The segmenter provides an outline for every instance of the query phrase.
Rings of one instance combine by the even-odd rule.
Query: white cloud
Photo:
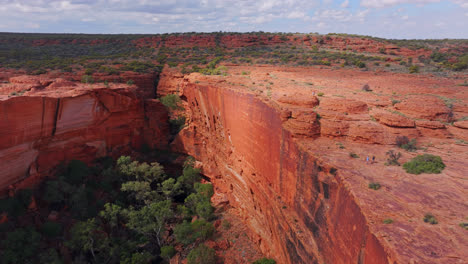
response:
[[[354,2],[349,0],[259,0],[255,1],[239,0],[73,0],[0,0],[0,28],[5,31],[29,32],[34,31],[57,32],[124,33],[155,33],[191,31],[207,32],[218,31],[249,31],[260,30],[273,32],[277,31],[310,32],[320,28],[322,33],[335,32],[341,32],[380,36],[405,37],[448,37],[452,35],[467,38],[466,24],[468,0],[360,0],[361,9],[350,8]],[[404,9],[397,5],[410,3],[421,5],[443,1],[452,3],[462,8],[432,11],[434,12],[426,15],[427,10],[415,12],[411,5]],[[438,20],[446,24],[443,31],[435,25]],[[385,8],[394,6],[389,11]]]
[[[437,2],[440,2],[440,0],[361,0],[361,6],[368,7],[377,8],[381,8],[395,5],[400,4],[411,4],[409,3],[418,4],[425,4]]]
[[[452,0],[453,2],[459,5],[463,8],[468,8],[468,1],[466,0]]]
[[[380,8],[392,6],[400,4],[422,4],[437,3],[442,1],[440,0],[361,0],[361,6],[368,7],[376,8]],[[456,4],[461,6],[463,8],[468,8],[468,0],[449,0],[452,2]]]
[[[94,18],[82,18],[81,21],[86,22],[93,22],[97,20]]]
[[[341,5],[342,8],[348,8],[349,6],[349,0],[345,0]]]

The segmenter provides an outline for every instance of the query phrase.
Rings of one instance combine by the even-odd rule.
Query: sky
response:
[[[163,1],[145,0],[70,0],[66,1],[52,0],[0,0],[0,32],[77,33],[140,33],[149,34],[183,32],[215,32],[220,31],[239,32],[262,31],[268,32],[333,33],[342,33],[366,35],[388,38],[408,39],[463,38],[468,39],[468,0],[251,0],[167,0]]]

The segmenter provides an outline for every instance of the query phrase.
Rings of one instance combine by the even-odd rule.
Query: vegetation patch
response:
[[[74,263],[165,263],[181,249],[184,257],[188,254],[188,263],[215,263],[214,250],[199,244],[213,236],[215,229],[211,221],[214,217],[214,209],[209,201],[213,193],[213,185],[200,183],[201,177],[198,169],[194,168],[195,159],[188,157],[183,166],[175,165],[167,174],[162,165],[156,162],[139,162],[127,156],[122,156],[116,162],[109,158],[100,159],[91,167],[80,161],[72,161],[66,166],[61,166],[56,177],[46,180],[35,190],[20,190],[12,197],[0,200],[0,213],[8,214],[8,221],[0,225],[0,254],[1,262],[6,264],[21,263],[64,263],[68,257]],[[28,211],[33,198],[39,210]],[[62,255],[65,249],[67,255]],[[196,216],[197,220],[191,221]]]
[[[372,183],[369,183],[368,187],[371,189],[375,190],[379,190],[381,187],[381,185],[379,183],[375,182],[370,182]]]
[[[445,168],[445,165],[442,160],[441,157],[429,154],[422,154],[424,155],[419,155],[403,165],[403,167],[406,171],[407,172],[412,174],[431,173],[437,174],[442,172],[441,171]]]
[[[392,224],[394,222],[393,219],[389,218],[385,219],[383,221],[384,224]]]
[[[272,259],[264,258],[257,260],[252,263],[254,264],[276,264],[276,261]]]
[[[424,222],[432,224],[432,225],[437,224],[438,224],[438,223],[437,219],[431,214],[429,213],[425,215],[423,219]]]
[[[393,165],[394,166],[400,166],[400,164],[399,160],[401,156],[401,154],[399,151],[398,153],[393,150],[390,150],[386,152],[387,160],[385,164],[385,165],[389,166]]]
[[[183,108],[181,104],[181,100],[179,96],[175,94],[169,94],[160,98],[159,97],[160,102],[169,109],[172,110],[182,110]]]
[[[408,137],[404,136],[397,136],[396,139],[396,144],[397,146],[406,150],[410,152],[413,152],[417,150],[416,143],[417,145],[417,143],[416,139],[411,139],[411,141]]]

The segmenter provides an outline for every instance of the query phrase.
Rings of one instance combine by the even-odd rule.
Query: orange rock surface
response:
[[[229,76],[206,76],[191,74],[182,81],[189,122],[173,143],[173,148],[193,155],[202,162],[203,173],[211,179],[216,192],[224,195],[250,229],[249,235],[260,247],[264,253],[282,263],[465,263],[468,259],[468,238],[465,230],[457,225],[467,217],[467,144],[459,142],[463,124],[445,126],[445,118],[460,118],[467,113],[453,113],[440,97],[453,99],[456,108],[466,107],[466,97],[456,79],[400,74],[364,72],[313,68],[241,67],[230,66]],[[441,174],[408,175],[400,166],[384,166],[387,150],[402,151],[401,163],[425,152],[441,156],[447,166]],[[419,150],[415,153],[398,150],[395,145],[395,138],[402,135],[417,139]],[[309,95],[324,93],[318,105],[297,94]],[[437,217],[439,224],[431,225],[422,220],[428,211]],[[368,188],[369,182],[379,182],[383,187],[377,191]],[[376,163],[366,164],[366,156],[376,156]],[[361,91],[361,87],[367,83],[373,88],[372,92]],[[383,219],[393,219],[393,224],[384,224]],[[349,156],[351,152],[359,154],[358,160]],[[247,71],[252,73],[247,77],[240,74]],[[258,83],[271,83],[267,87]],[[392,104],[397,98],[401,103]]]
[[[47,176],[59,163],[73,159],[91,161],[95,158],[115,154],[119,155],[128,152],[133,148],[138,149],[144,142],[154,147],[164,147],[167,143],[168,128],[166,109],[156,100],[144,100],[145,94],[136,85],[112,84],[107,87],[102,84],[87,85],[63,80],[42,77],[21,76],[10,78],[10,84],[0,85],[0,91],[7,92],[0,96],[0,156],[0,169],[2,173],[0,179],[0,189],[6,189],[9,185],[18,183],[22,186],[28,186],[34,184],[42,177]],[[25,92],[23,96],[10,96],[8,90],[4,86],[8,87],[12,85],[20,85]]]

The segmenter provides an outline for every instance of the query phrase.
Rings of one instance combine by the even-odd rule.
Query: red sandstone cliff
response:
[[[468,241],[458,223],[464,219],[468,206],[465,201],[466,179],[464,145],[445,146],[461,135],[455,126],[446,129],[444,123],[452,114],[457,118],[465,114],[458,112],[450,114],[440,97],[432,95],[430,99],[419,101],[413,93],[442,94],[458,99],[452,109],[462,109],[466,102],[462,92],[452,80],[419,79],[409,75],[393,76],[393,83],[388,82],[389,74],[377,76],[372,73],[352,74],[348,71],[298,69],[286,71],[272,67],[251,70],[250,76],[240,76],[247,67],[231,68],[231,77],[209,77],[193,74],[183,80],[161,80],[166,83],[176,82],[183,87],[182,94],[187,101],[189,123],[173,144],[173,148],[193,155],[203,163],[203,173],[211,179],[218,196],[225,196],[251,230],[250,236],[261,248],[263,252],[283,263],[464,263],[468,258],[466,247]],[[426,151],[442,156],[448,166],[441,175],[408,175],[399,167],[385,166],[385,152],[394,148],[395,138],[400,135],[406,135],[428,145]],[[423,222],[422,218],[426,212],[432,212],[442,219],[436,227]],[[378,91],[374,93],[361,92],[362,78]],[[385,187],[377,192],[366,187],[373,181],[379,182]],[[366,155],[377,155],[377,163],[371,165],[364,162]],[[327,95],[319,100],[309,94],[318,89]],[[388,98],[396,95],[406,99],[394,105]],[[446,85],[445,89],[436,91],[429,87],[431,83]],[[357,152],[362,158],[356,160],[348,156],[350,152]],[[417,154],[403,153],[402,163]],[[381,222],[388,217],[395,222],[389,226]],[[268,88],[260,87],[258,83],[275,83]],[[308,80],[321,87],[310,88]]]
[[[132,149],[139,149],[144,142],[154,147],[164,147],[167,143],[168,128],[166,110],[157,100],[149,99],[142,99],[148,94],[135,85],[113,84],[107,87],[102,84],[88,85],[57,79],[24,76],[10,79],[11,83],[1,87],[6,94],[10,94],[9,89],[19,89],[25,91],[25,96],[16,96],[0,95],[0,167],[1,174],[0,181],[0,189],[4,189],[11,184],[22,181],[21,185],[31,185],[42,177],[48,175],[52,169],[62,162],[73,159],[91,161],[95,158],[110,155],[118,155],[128,152]]]

